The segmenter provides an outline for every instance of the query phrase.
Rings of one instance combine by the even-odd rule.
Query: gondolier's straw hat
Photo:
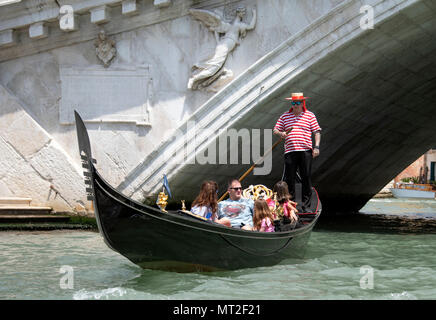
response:
[[[292,92],[291,97],[284,98],[287,100],[299,101],[303,101],[303,110],[305,111],[307,110],[306,103],[306,99],[310,99],[307,97],[305,97],[303,93],[293,93]],[[292,112],[293,108],[291,107],[289,111],[290,112]]]
[[[287,100],[304,100],[309,99],[308,97],[304,97],[303,93],[293,93],[292,92],[291,97],[284,98]]]

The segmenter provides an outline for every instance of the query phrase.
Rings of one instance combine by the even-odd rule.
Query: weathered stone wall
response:
[[[0,86],[0,103],[1,107],[0,128],[0,152],[1,156],[0,167],[0,193],[2,197],[31,197],[33,205],[50,205],[55,211],[62,211],[84,213],[90,211],[91,207],[83,199],[84,186],[79,167],[75,166],[70,157],[59,145],[23,108],[20,102],[2,86]]]
[[[138,174],[135,170],[147,156],[159,152],[161,143],[171,137],[175,129],[192,116],[215,92],[188,90],[186,86],[193,65],[214,53],[216,42],[213,33],[187,13],[190,7],[212,10],[221,15],[239,5],[247,6],[247,20],[251,20],[251,8],[257,8],[257,27],[248,33],[241,43],[227,58],[226,67],[232,70],[235,77],[290,36],[311,24],[313,20],[325,14],[341,1],[336,0],[298,1],[136,1],[136,12],[127,14],[123,8],[128,1],[48,1],[24,2],[4,7],[0,10],[0,31],[3,35],[0,50],[0,77],[2,105],[0,110],[2,146],[11,152],[3,163],[0,196],[31,196],[35,203],[54,206],[58,210],[76,210],[76,205],[88,207],[80,173],[80,162],[72,113],[73,106],[65,106],[66,102],[81,104],[75,107],[83,112],[90,111],[96,120],[87,123],[98,168],[113,186],[129,184]],[[103,82],[110,76],[120,79],[120,83],[136,85],[137,77],[118,74],[136,71],[141,68],[145,70],[143,90],[147,92],[144,101],[149,117],[144,125],[124,121],[120,114],[108,109],[104,96],[106,88]],[[108,68],[103,68],[96,55],[94,42],[101,28],[115,42],[117,52],[115,58]],[[71,4],[75,10],[76,31],[66,32],[59,27],[60,5]],[[102,84],[87,91],[89,76],[99,72]],[[30,172],[25,184],[19,183],[23,172]],[[131,106],[127,102],[122,114],[129,114]],[[22,166],[9,167],[18,157]],[[64,70],[72,70],[80,75],[74,78]],[[54,185],[58,192],[56,200],[50,185]],[[31,126],[15,120],[24,118]],[[12,98],[17,108],[7,105]],[[77,90],[69,96],[65,89]],[[121,99],[137,101],[127,95]],[[86,105],[86,100],[95,102],[90,106]],[[58,150],[56,156],[47,150]],[[13,153],[22,149],[31,151]],[[46,148],[54,144],[57,148]]]
[[[9,195],[29,196],[30,190],[10,182],[19,180],[21,171],[11,170],[11,164],[21,156],[26,172],[38,171],[32,185],[47,189],[47,181],[59,179],[55,188],[65,184],[74,190],[59,190],[59,197],[67,199],[65,209],[71,210],[86,197],[80,181],[79,159],[75,130],[71,121],[72,109],[77,108],[88,116],[87,123],[97,167],[109,182],[128,195],[138,199],[155,193],[161,186],[162,173],[167,174],[178,198],[192,199],[203,179],[215,179],[224,187],[227,177],[240,175],[246,168],[236,165],[184,165],[173,162],[173,155],[189,142],[199,151],[218,138],[220,129],[237,128],[271,129],[278,117],[289,105],[282,99],[291,92],[302,91],[311,98],[309,107],[317,116],[322,128],[321,156],[313,163],[313,179],[326,205],[339,205],[346,209],[360,207],[408,164],[434,145],[434,119],[436,62],[435,58],[436,6],[431,0],[360,1],[356,0],[270,1],[137,1],[139,11],[132,15],[123,13],[123,1],[77,1],[72,4],[77,11],[78,30],[69,32],[60,30],[55,10],[66,1],[42,1],[46,6],[17,4],[0,11],[0,83],[3,87],[0,108],[2,146],[8,159],[2,169],[0,189]],[[252,19],[251,8],[257,7],[257,24],[226,59],[225,66],[234,72],[234,81],[216,92],[187,90],[192,65],[213,53],[216,47],[215,35],[189,14],[189,8],[206,9],[222,15],[239,5],[247,6],[246,23]],[[18,111],[7,107],[10,99],[19,102],[20,108],[38,129],[34,141],[27,147],[28,139],[15,141],[9,137],[17,131],[10,120]],[[110,66],[105,69],[96,56],[95,41],[101,28],[116,43],[117,54]],[[262,183],[272,186],[282,175],[282,150],[278,148],[273,153],[274,165],[270,176],[250,177],[244,183]],[[375,29],[366,30],[360,26],[363,4],[371,4],[375,14]],[[187,124],[190,119],[200,127],[212,129],[211,140],[191,138]],[[114,92],[125,92],[126,107],[119,109],[110,105]],[[56,143],[57,157],[42,152],[47,142]],[[112,77],[120,77],[119,91],[110,92]],[[37,200],[51,206],[52,200],[43,191]],[[34,27],[30,37],[30,27],[42,21],[47,28]],[[32,150],[30,156],[23,151],[14,153],[14,149]],[[51,173],[55,161],[63,164]],[[32,163],[33,155],[40,155],[40,161]],[[89,110],[83,101],[93,102]],[[12,19],[2,19],[8,13]]]

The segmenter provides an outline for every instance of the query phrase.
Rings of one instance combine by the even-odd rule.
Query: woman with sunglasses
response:
[[[285,153],[284,158],[285,166],[282,180],[286,181],[288,185],[290,194],[295,196],[295,183],[297,168],[301,174],[302,191],[302,209],[309,208],[312,191],[311,178],[311,173],[312,159],[320,155],[319,149],[321,137],[320,133],[321,129],[315,115],[306,109],[306,101],[307,97],[304,97],[303,93],[292,93],[291,97],[285,99],[291,101],[291,108],[280,116],[274,128],[273,133],[285,139]],[[313,147],[312,137],[313,133],[315,137],[315,144]]]

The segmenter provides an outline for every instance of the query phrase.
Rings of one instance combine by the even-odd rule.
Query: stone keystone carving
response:
[[[239,44],[239,39],[245,37],[246,31],[254,29],[256,22],[256,10],[252,8],[253,16],[249,24],[243,22],[243,18],[246,13],[246,7],[238,7],[236,10],[236,16],[232,23],[228,23],[218,15],[210,11],[198,9],[190,9],[189,12],[194,18],[204,23],[209,30],[214,32],[217,45],[213,57],[203,62],[197,63],[191,68],[193,72],[188,82],[187,89],[195,90],[209,86],[216,80],[230,77],[233,73],[223,67],[228,55]]]
[[[108,67],[116,55],[115,41],[112,40],[108,38],[107,37],[104,30],[100,30],[98,37],[95,41],[94,44],[96,48],[96,54],[99,60],[101,60],[106,68]]]

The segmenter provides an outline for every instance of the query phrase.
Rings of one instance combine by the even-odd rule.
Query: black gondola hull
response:
[[[177,271],[197,271],[230,270],[245,268],[275,265],[287,259],[303,256],[311,232],[321,212],[321,206],[316,191],[314,191],[312,201],[314,209],[307,223],[291,231],[268,233],[242,230],[228,227],[194,218],[179,211],[167,212],[137,202],[123,195],[109,185],[97,171],[93,164],[89,141],[80,141],[82,139],[89,139],[83,122],[76,112],[76,122],[79,140],[79,145],[85,168],[89,170],[86,174],[90,193],[89,197],[94,203],[94,208],[99,230],[108,246],[134,263],[144,268]]]
[[[118,194],[99,177],[95,182],[95,207],[98,208],[102,233],[110,247],[143,268],[171,270],[176,271],[196,271],[229,270],[252,267],[275,265],[288,258],[303,257],[308,239],[315,222],[289,232],[264,233],[240,230],[198,220],[178,212],[163,212],[157,209],[143,205]]]

